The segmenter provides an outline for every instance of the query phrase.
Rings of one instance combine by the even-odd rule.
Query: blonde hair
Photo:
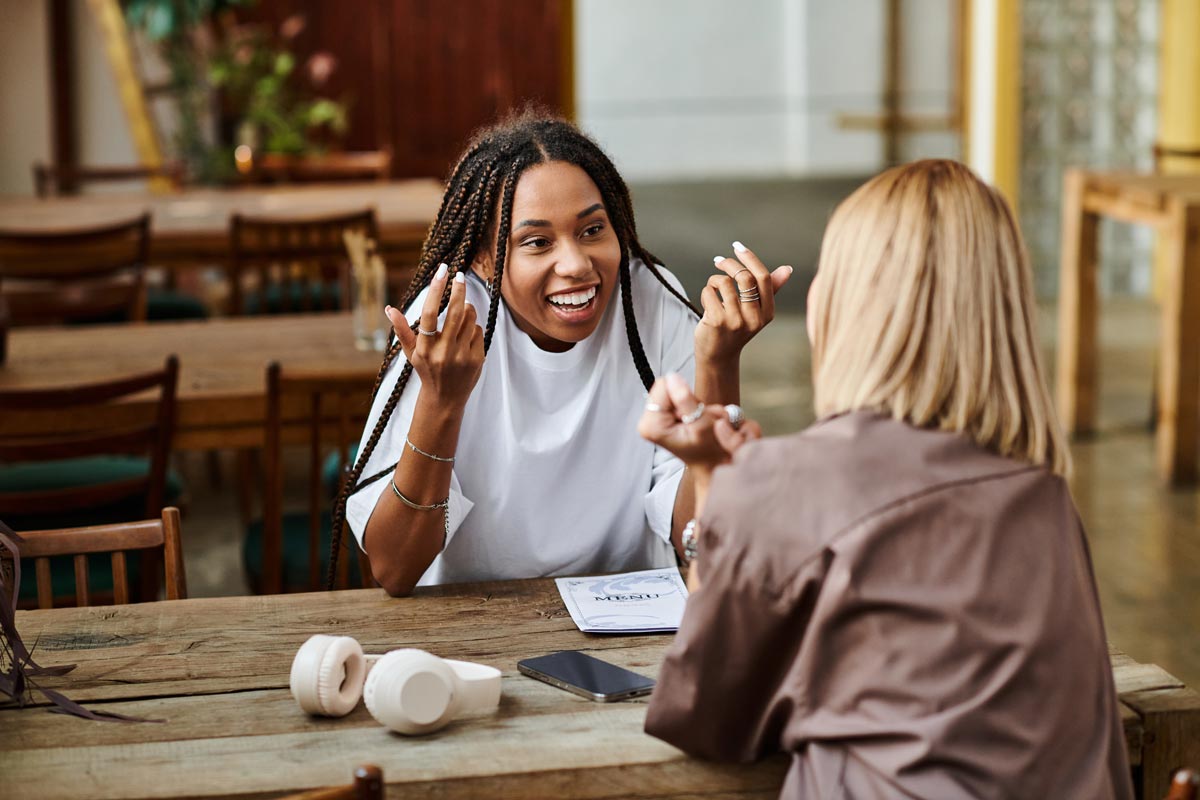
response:
[[[815,403],[818,416],[871,408],[918,426],[961,432],[998,454],[1045,466],[1061,476],[1070,472],[1070,456],[1041,368],[1034,322],[1035,305],[1029,261],[1012,211],[1001,195],[962,164],[947,160],[925,160],[890,169],[859,188],[836,209],[823,239],[817,279],[811,294]]]

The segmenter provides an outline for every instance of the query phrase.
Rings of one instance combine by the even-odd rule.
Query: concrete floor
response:
[[[1156,662],[1190,685],[1200,687],[1200,490],[1165,488],[1158,483],[1153,464],[1153,437],[1147,426],[1157,329],[1157,311],[1145,301],[1107,302],[1101,320],[1102,343],[1100,429],[1095,437],[1073,444],[1077,472],[1071,484],[1089,535],[1110,641],[1140,662]],[[815,181],[635,186],[634,195],[644,244],[679,275],[693,296],[710,274],[712,256],[724,252],[735,237],[755,249],[771,264],[790,263],[798,269],[795,284],[785,288],[779,317],[747,349],[743,363],[743,403],[770,435],[800,430],[812,420],[810,361],[802,308],[807,279],[815,267],[821,230],[834,204],[862,180],[851,178]],[[180,460],[190,494],[184,529],[189,588],[193,596],[244,593],[240,554],[242,527],[232,486],[211,487],[205,459],[191,453]],[[1053,307],[1044,307],[1040,326],[1048,371],[1053,366]],[[304,480],[291,480],[288,485],[304,487]],[[230,458],[224,475],[233,475]]]

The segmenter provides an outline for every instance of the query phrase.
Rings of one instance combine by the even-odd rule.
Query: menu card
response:
[[[639,633],[676,631],[681,621],[688,592],[678,570],[674,567],[603,576],[557,578],[556,583],[565,604],[578,628],[587,633]]]

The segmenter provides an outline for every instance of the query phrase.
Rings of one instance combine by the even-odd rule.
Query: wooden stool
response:
[[[1060,416],[1070,435],[1094,431],[1096,411],[1098,225],[1101,217],[1151,226],[1161,233],[1167,253],[1158,377],[1157,462],[1161,477],[1172,484],[1193,483],[1197,480],[1197,452],[1200,445],[1200,176],[1092,172],[1073,168],[1065,173],[1064,184],[1058,325],[1057,399]]]

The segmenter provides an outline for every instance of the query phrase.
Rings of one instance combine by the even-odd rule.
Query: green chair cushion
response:
[[[143,476],[148,471],[148,459],[130,456],[91,456],[81,458],[0,465],[0,492],[21,492],[82,487]],[[145,498],[140,494],[106,505],[55,514],[28,516],[5,515],[4,519],[15,531],[66,528],[137,520],[145,517]],[[74,575],[72,558],[64,557],[51,559],[52,585],[56,596],[74,593]],[[112,591],[111,558],[103,554],[89,555],[89,581],[93,591]],[[165,485],[164,500],[167,505],[176,503],[183,493],[183,481],[175,471],[169,469]],[[36,599],[32,560],[22,559],[23,576],[20,599]],[[126,560],[132,586],[136,574],[135,557]]]
[[[70,488],[87,486],[144,476],[149,468],[149,459],[141,457],[112,455],[114,456],[93,456],[49,461],[16,463],[0,465],[0,492],[19,492]],[[174,470],[168,470],[165,487],[166,499],[177,499],[183,492],[183,481]]]
[[[310,308],[315,310],[323,308],[340,308],[341,290],[337,285],[326,285],[302,283],[289,284],[290,307],[287,313],[302,312],[304,305],[304,297],[307,292]],[[271,285],[266,289],[264,309],[264,294],[258,291],[247,293],[244,299],[245,313],[251,315],[284,313],[283,302],[283,287],[279,285]]]
[[[200,299],[185,293],[171,290],[159,289],[149,289],[147,295],[147,319],[153,321],[207,319],[209,315],[208,309]]]
[[[88,576],[90,593],[103,594],[114,592],[114,584],[110,555],[106,553],[88,554]],[[51,570],[51,584],[54,597],[74,597],[75,585],[73,556],[59,556],[50,558]],[[37,598],[34,559],[21,559],[22,576],[18,602],[24,605],[32,605]],[[126,554],[127,585],[131,591],[136,591],[140,577],[140,559],[135,552]]]
[[[283,556],[283,584],[285,591],[308,591],[309,567],[308,537],[309,533],[309,518],[307,512],[284,513],[282,550]],[[263,570],[263,520],[255,520],[248,525],[243,547],[243,562],[251,587],[256,591],[261,591]],[[323,580],[328,568],[331,533],[331,514],[327,511],[322,513],[320,539],[320,574]],[[351,585],[361,585],[356,545],[344,550],[340,557],[345,558],[348,552],[356,555],[349,560]],[[353,537],[347,528],[343,535]]]
[[[335,451],[326,458],[322,468],[322,480],[327,497],[333,497],[337,489],[339,478],[339,454]],[[357,443],[352,446],[348,455],[351,465],[357,458],[359,445]]]

